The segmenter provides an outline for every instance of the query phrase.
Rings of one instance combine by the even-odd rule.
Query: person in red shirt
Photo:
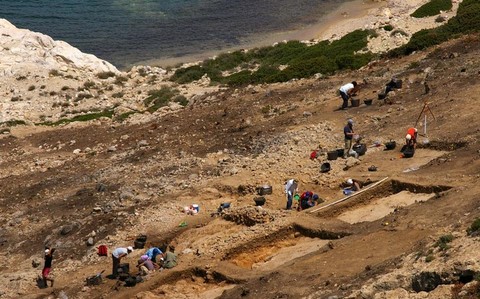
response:
[[[42,269],[42,276],[45,288],[46,287],[48,287],[47,282],[48,281],[52,282],[51,283],[51,287],[53,287],[54,281],[53,276],[52,278],[51,272],[53,257],[53,253],[55,252],[55,248],[46,247],[44,259],[45,259],[43,271]]]
[[[416,147],[417,139],[417,129],[412,127],[407,130],[406,141],[406,145],[407,147],[411,147],[415,148]]]

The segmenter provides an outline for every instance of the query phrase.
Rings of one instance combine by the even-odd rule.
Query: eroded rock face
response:
[[[90,54],[83,53],[78,49],[62,41],[55,41],[50,37],[46,35],[25,29],[19,29],[4,19],[0,19],[0,75],[5,75],[22,74],[29,71],[37,71],[42,68],[46,71],[68,67],[94,72],[103,72],[110,71],[119,73],[115,66]]]

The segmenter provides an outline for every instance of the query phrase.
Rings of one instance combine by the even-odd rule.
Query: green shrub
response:
[[[69,90],[71,88],[68,86],[64,86],[60,89],[63,91]]]
[[[447,235],[441,236],[437,242],[435,243],[435,247],[438,247],[441,251],[445,251],[449,249],[451,247],[447,244],[451,242],[452,242],[454,238],[453,235],[449,234]]]
[[[470,235],[480,230],[480,218],[476,218],[469,228],[467,230],[467,234]]]
[[[136,111],[128,111],[130,112],[126,112],[117,116],[116,119],[116,120],[121,122],[125,120],[131,115],[132,115],[136,113]]]
[[[425,257],[425,262],[429,263],[433,261],[435,258],[433,254],[430,254]]]
[[[447,11],[451,9],[452,9],[452,1],[450,0],[431,0],[431,1],[418,8],[415,12],[411,14],[411,16],[417,18],[421,18],[433,16],[437,15],[442,11]]]
[[[231,75],[227,77],[224,81],[226,83],[231,86],[240,86],[247,85],[251,83],[251,72],[247,70],[244,70],[237,73]]]
[[[114,98],[122,98],[124,96],[124,92],[116,92],[118,93],[113,93],[112,96]]]
[[[181,68],[176,70],[174,74],[171,78],[172,81],[182,84],[188,83],[201,79],[204,74],[206,74],[206,70],[201,67],[202,66],[197,65],[186,68]]]
[[[390,36],[394,36],[398,34],[405,36],[408,36],[408,32],[407,34],[404,30],[398,29],[394,29],[396,30],[391,31]]]
[[[86,81],[83,85],[85,88],[86,89],[94,88],[96,84],[92,81]]]
[[[79,93],[75,99],[74,101],[76,102],[80,101],[84,99],[88,99],[94,97],[91,94],[87,93]]]
[[[73,122],[80,121],[86,121],[98,119],[102,117],[112,118],[113,114],[113,109],[108,109],[101,111],[82,115],[78,115],[72,118],[68,119],[61,119],[55,122],[47,122],[41,123],[38,125],[56,126]]]
[[[179,104],[184,107],[188,105],[189,102],[186,97],[182,95],[180,95],[176,96],[173,100],[175,102]]]
[[[0,126],[6,125],[4,126],[11,127],[19,125],[25,125],[26,123],[25,121],[21,120],[10,120],[8,121],[2,122],[1,121]]]
[[[114,77],[115,75],[115,73],[110,71],[105,71],[107,72],[101,72],[97,74],[97,77],[100,79],[107,79],[111,77]]]
[[[115,82],[113,82],[117,85],[123,86],[125,81],[126,83],[128,80],[128,78],[124,76],[116,76]]]
[[[144,101],[144,105],[149,108],[146,110],[152,113],[159,109],[160,108],[167,105],[170,100],[178,94],[178,90],[169,88],[167,87],[163,87],[159,90],[151,90],[148,92],[148,96]]]
[[[32,91],[35,90],[36,87],[33,85],[32,85],[28,87],[28,91]]]

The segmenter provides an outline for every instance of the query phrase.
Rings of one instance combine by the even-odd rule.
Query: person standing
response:
[[[289,179],[285,184],[285,191],[287,198],[286,210],[290,210],[292,209],[293,197],[296,191],[297,187],[297,183],[295,179]]]
[[[112,253],[112,275],[114,278],[118,277],[118,268],[120,264],[122,258],[126,256],[134,250],[131,246],[126,247],[128,248],[119,247],[121,248],[116,248]]]
[[[344,139],[345,143],[344,150],[344,157],[342,158],[347,158],[352,148],[352,145],[353,137],[355,134],[353,127],[354,123],[352,119],[348,119],[347,122],[346,126],[344,128]]]
[[[343,103],[341,109],[346,109],[348,106],[348,99],[350,99],[352,95],[353,95],[357,92],[358,88],[357,87],[358,85],[356,81],[352,81],[351,83],[348,83],[340,87],[339,91],[340,93],[341,98],[343,99]]]
[[[45,250],[44,263],[44,267],[42,271],[42,276],[44,284],[45,287],[49,287],[48,286],[47,282],[50,281],[51,283],[51,287],[53,287],[54,281],[51,272],[53,257],[53,253],[55,252],[55,248],[46,247]]]

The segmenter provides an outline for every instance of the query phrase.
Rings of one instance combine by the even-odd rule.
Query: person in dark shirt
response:
[[[344,158],[347,158],[352,148],[352,143],[353,137],[355,134],[353,127],[354,122],[353,121],[352,119],[348,119],[347,124],[344,128],[345,143],[344,152]]]
[[[44,267],[42,271],[42,276],[44,284],[45,287],[49,287],[48,286],[47,282],[50,281],[51,283],[51,287],[53,287],[54,281],[53,276],[52,278],[51,272],[53,257],[53,253],[55,252],[55,248],[46,247],[45,250],[44,263]]]

